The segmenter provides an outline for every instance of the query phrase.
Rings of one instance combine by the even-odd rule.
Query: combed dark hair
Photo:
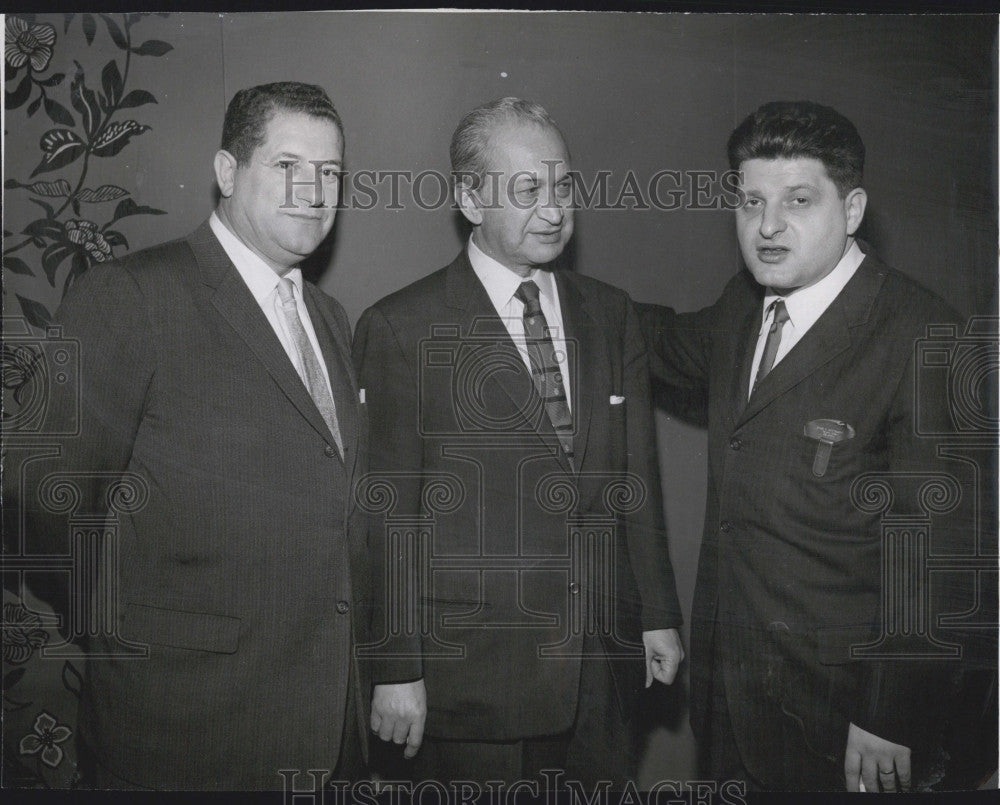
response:
[[[737,171],[745,160],[810,157],[820,160],[842,197],[862,184],[865,153],[864,145],[854,125],[845,117],[832,108],[808,101],[785,102],[781,101],[764,104],[744,119],[730,136],[727,148],[730,167]]]
[[[494,130],[502,125],[513,122],[528,123],[551,127],[558,132],[558,125],[540,104],[514,97],[504,97],[479,106],[466,114],[460,122],[453,135],[450,146],[450,158],[453,181],[458,182],[463,181],[476,190],[480,187],[488,170],[490,139]]]
[[[221,148],[232,154],[240,165],[249,161],[257,147],[264,142],[267,125],[277,111],[298,112],[331,121],[337,126],[343,140],[343,127],[341,119],[327,93],[319,86],[296,82],[276,82],[239,90],[229,103],[224,119]]]

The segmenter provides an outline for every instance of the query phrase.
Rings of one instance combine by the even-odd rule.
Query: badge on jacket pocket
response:
[[[854,438],[855,432],[852,426],[842,421],[830,419],[816,419],[805,424],[803,432],[805,436],[818,441],[817,451],[813,463],[812,472],[817,477],[823,477],[827,469],[829,460],[831,456],[833,445]]]

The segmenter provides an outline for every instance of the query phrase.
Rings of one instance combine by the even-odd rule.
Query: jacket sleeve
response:
[[[50,466],[71,484],[75,512],[98,515],[108,514],[107,492],[128,466],[136,436],[144,411],[146,394],[154,373],[155,354],[146,301],[130,272],[118,264],[92,268],[73,285],[52,322],[66,346],[70,361],[69,376],[77,382],[49,382],[46,416],[40,436],[53,436],[50,442],[59,453]],[[28,483],[14,492],[13,497],[23,496],[25,543],[30,552],[68,554],[67,514],[43,489],[41,484]],[[56,365],[43,367],[52,380],[65,368]],[[52,353],[42,349],[42,360],[47,362]]]
[[[418,397],[417,374],[391,324],[378,308],[371,308],[362,315],[355,332],[353,354],[360,385],[364,390],[370,425],[368,495],[371,501],[387,504],[370,507],[368,542],[374,568],[373,613],[372,633],[377,646],[372,664],[374,684],[399,683],[420,679],[423,674],[419,626],[421,613],[401,610],[406,604],[397,600],[389,582],[392,577],[408,578],[408,564],[415,558],[406,552],[402,542],[390,540],[391,516],[420,514],[421,471],[423,460],[423,444],[418,425]]]
[[[642,607],[642,627],[644,631],[680,627],[683,619],[676,589],[674,573],[669,555],[656,446],[656,437],[650,403],[649,365],[646,348],[638,317],[631,302],[626,301],[623,367],[625,396],[627,403],[627,434],[628,470],[642,478],[646,493],[646,504],[626,520],[629,557],[638,586]]]
[[[890,659],[860,661],[861,694],[851,714],[852,723],[879,737],[911,748],[926,746],[941,725],[934,721],[944,715],[939,705],[947,700],[949,679],[957,667],[956,658],[934,657],[926,650],[933,647],[923,638],[934,637],[952,644],[947,631],[939,631],[934,623],[939,614],[965,612],[970,604],[970,576],[962,573],[924,573],[921,580],[916,566],[894,567],[893,562],[906,560],[902,555],[889,555],[888,578],[883,574],[883,583],[892,584],[896,594],[882,600],[889,611],[880,613],[883,623],[896,622],[909,631],[909,618],[924,612],[923,624],[913,624],[915,641],[908,646],[890,634],[884,648],[894,656]],[[964,483],[962,473],[938,451],[942,439],[919,433],[918,410],[924,422],[942,422],[948,419],[949,398],[945,372],[925,373],[918,384],[916,358],[911,354],[885,425],[889,459],[887,478],[893,494],[892,515],[928,516],[927,503],[941,510],[930,518],[930,548],[934,555],[969,555],[975,550],[975,489]],[[955,505],[947,504],[949,481],[954,483]],[[905,584],[895,586],[892,577]]]

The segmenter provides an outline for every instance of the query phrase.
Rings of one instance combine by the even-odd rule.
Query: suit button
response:
[[[335,448],[330,445],[326,445],[324,449],[324,453],[326,457],[332,458],[336,456],[337,452]]]
[[[339,600],[336,605],[336,609],[339,614],[346,614],[350,608],[349,603],[345,600]]]
[[[742,440],[736,437],[734,437],[730,440],[729,445],[732,450],[737,451],[741,449],[742,445]]]
[[[720,525],[720,532],[727,534],[732,531],[732,524],[728,521],[722,521]]]
[[[580,588],[579,584],[576,582],[571,582],[569,585],[569,590],[572,595],[576,595],[579,594]]]

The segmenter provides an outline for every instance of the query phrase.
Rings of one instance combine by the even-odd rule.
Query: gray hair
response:
[[[495,130],[503,125],[513,123],[529,123],[552,128],[562,136],[556,123],[542,106],[533,102],[514,97],[503,97],[475,108],[463,117],[453,135],[450,147],[450,158],[453,181],[457,184],[464,183],[475,189],[481,188],[488,169],[490,141]]]

